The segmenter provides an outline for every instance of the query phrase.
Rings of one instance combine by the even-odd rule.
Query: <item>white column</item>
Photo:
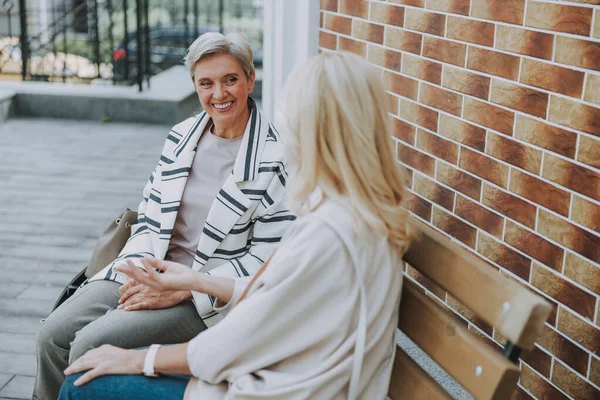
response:
[[[320,0],[264,0],[264,16],[265,20],[264,33],[264,43],[262,109],[266,116],[272,121],[274,106],[277,102],[278,95],[288,75],[294,66],[318,53],[318,40]]]

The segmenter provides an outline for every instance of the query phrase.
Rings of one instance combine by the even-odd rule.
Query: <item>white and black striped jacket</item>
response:
[[[211,206],[196,252],[193,269],[202,272],[225,277],[235,278],[253,275],[272,253],[286,230],[295,218],[287,208],[285,187],[287,176],[284,165],[283,149],[278,133],[264,118],[253,100],[248,100],[251,110],[248,124],[231,174],[226,181]],[[211,117],[203,112],[196,117],[190,118],[173,127],[166,141],[158,164],[143,191],[143,199],[138,208],[138,222],[132,228],[132,234],[118,258],[90,280],[105,279],[124,283],[126,276],[111,269],[117,261],[127,258],[154,257],[163,260],[166,254],[183,193],[196,151],[197,143]],[[213,308],[214,299],[200,293],[194,293],[194,299],[198,310],[208,327],[222,319]]]

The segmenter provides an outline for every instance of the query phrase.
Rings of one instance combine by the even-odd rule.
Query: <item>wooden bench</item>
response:
[[[531,350],[551,311],[551,306],[539,296],[500,274],[498,270],[433,229],[417,221],[422,233],[404,256],[404,261],[418,271],[420,277],[431,288],[437,285],[438,293],[446,292],[472,312],[472,316],[495,329],[506,341],[503,352],[499,346],[491,345],[475,335],[463,320],[409,279],[405,278],[399,312],[399,329],[405,334],[460,384],[477,399],[509,399],[515,390],[520,374],[518,360],[522,350]],[[388,396],[394,400],[405,399],[423,399],[432,400],[453,398],[398,346]]]

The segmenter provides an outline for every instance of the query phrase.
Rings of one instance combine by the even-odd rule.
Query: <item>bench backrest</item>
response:
[[[500,274],[499,270],[431,228],[419,222],[415,222],[421,230],[421,234],[404,256],[407,271],[430,290],[425,291],[410,279],[405,279],[399,311],[399,328],[459,383],[477,399],[509,399],[516,387],[519,376],[518,356],[521,350],[531,350],[551,311],[551,306],[539,296]],[[398,347],[388,395],[393,399],[447,399],[452,398],[405,353]],[[459,308],[470,320],[494,329],[497,336],[505,338],[504,355],[499,347],[489,345],[470,330],[464,320],[447,309],[430,291]]]

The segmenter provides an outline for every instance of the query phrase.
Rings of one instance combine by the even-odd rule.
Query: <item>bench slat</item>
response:
[[[529,350],[533,348],[535,340],[541,333],[542,328],[551,310],[551,306],[540,297],[533,294],[498,273],[481,259],[451,241],[443,235],[419,221],[414,221],[423,233],[411,246],[403,258],[412,266],[448,292],[488,324],[497,328],[503,336],[519,347]]]
[[[441,400],[452,400],[451,396],[407,354],[398,346],[396,353],[388,396],[393,400],[414,399]]]
[[[476,337],[457,321],[455,316],[435,303],[432,299],[428,297],[410,280],[405,279],[399,313],[399,328],[467,390],[478,399],[508,399],[515,387],[519,377],[519,368],[506,359],[498,352]],[[480,370],[479,377],[476,373]]]

